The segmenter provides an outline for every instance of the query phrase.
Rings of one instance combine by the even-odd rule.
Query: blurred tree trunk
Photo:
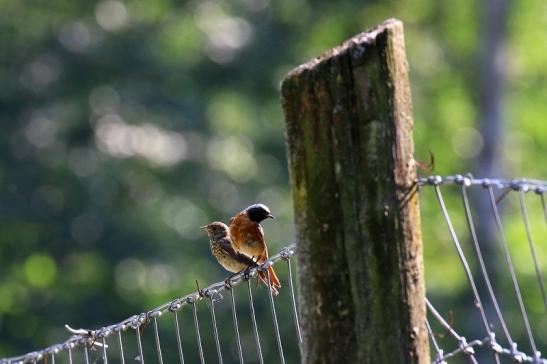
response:
[[[509,0],[485,0],[482,17],[484,25],[481,60],[480,94],[479,111],[479,128],[485,143],[478,158],[475,175],[481,177],[497,177],[503,173],[502,160],[503,106],[503,90],[505,83],[505,44],[507,25],[507,18],[509,6]],[[479,239],[491,243],[495,243],[495,226],[491,217],[491,207],[486,193],[480,193],[476,201],[479,222],[478,227]]]
[[[505,82],[506,67],[505,46],[507,30],[507,22],[510,0],[485,0],[482,5],[481,24],[483,24],[480,60],[480,98],[478,107],[479,111],[479,129],[482,135],[484,143],[475,168],[475,175],[481,177],[497,177],[502,175],[503,171],[502,141],[504,125],[503,110],[503,98]],[[491,207],[487,192],[481,191],[474,196],[477,214],[477,229],[479,241],[482,242],[482,247],[487,266],[492,278],[499,277],[499,264],[496,264],[501,256],[496,244],[496,227],[492,218]],[[492,305],[485,298],[484,302],[490,321],[498,326]],[[486,288],[482,279],[478,279],[481,285],[480,292],[486,292]],[[498,297],[501,292],[497,289],[496,293]],[[498,286],[494,280],[494,287]]]
[[[483,31],[482,52],[480,61],[481,65],[480,92],[479,117],[479,127],[484,140],[484,145],[478,159],[477,175],[490,176],[499,176],[502,172],[501,142],[503,127],[503,93],[506,69],[505,45],[509,4],[509,0],[485,0],[482,17],[484,26]]]

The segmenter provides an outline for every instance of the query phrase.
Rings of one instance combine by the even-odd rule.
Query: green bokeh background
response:
[[[472,169],[483,140],[477,130],[479,94],[479,59],[483,40],[482,3],[473,1],[347,1],[343,2],[292,0],[189,1],[148,0],[130,1],[0,1],[0,166],[0,357],[22,354],[67,338],[63,325],[91,328],[115,322],[194,290],[196,279],[203,284],[220,280],[227,274],[211,259],[206,238],[198,228],[211,220],[225,220],[250,203],[261,201],[270,207],[277,220],[263,223],[272,253],[293,240],[292,207],[285,156],[284,127],[278,91],[279,82],[289,70],[354,35],[392,16],[404,21],[414,107],[416,158],[427,161],[429,149],[435,152],[437,174],[463,173]],[[507,83],[504,92],[502,149],[505,175],[547,179],[547,36],[547,5],[543,0],[515,1],[510,5],[506,54]],[[477,320],[467,319],[468,287],[431,193],[427,191],[421,198],[428,294],[436,299],[443,312],[454,310],[455,324],[472,335],[481,331]],[[515,199],[506,203],[508,236],[525,292],[538,291]],[[267,363],[275,361],[276,347],[264,288],[257,291],[257,309],[263,326],[262,339]],[[287,289],[277,301],[288,362],[298,359]],[[220,302],[217,308],[226,363],[237,362],[228,303]],[[547,271],[546,229],[538,201],[529,196],[532,222],[543,267]],[[546,332],[547,324],[541,301],[535,293],[526,300],[537,333]],[[255,357],[243,289],[237,291],[245,346],[250,348],[249,362]],[[180,311],[189,362],[197,362],[190,310]],[[199,308],[207,360],[215,360],[209,314],[205,305]],[[168,363],[177,357],[171,319],[159,320]],[[145,358],[155,362],[150,329],[145,334]],[[124,335],[128,352],[137,355],[134,333]],[[524,342],[517,315],[511,316],[519,343]],[[456,194],[447,196],[450,208],[461,213]],[[465,221],[456,215],[455,224],[465,241]],[[547,337],[538,334],[538,345],[547,351]],[[286,280],[286,270],[280,267],[280,275]]]

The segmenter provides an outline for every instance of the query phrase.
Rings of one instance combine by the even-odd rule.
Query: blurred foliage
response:
[[[292,68],[390,16],[404,20],[414,104],[416,157],[425,160],[429,149],[435,152],[438,174],[448,174],[470,170],[483,142],[476,128],[478,96],[478,61],[482,40],[480,4],[470,0],[457,3],[431,0],[405,1],[349,1],[341,2],[294,0],[188,1],[148,0],[112,1],[0,1],[0,121],[4,129],[0,136],[0,357],[27,352],[67,337],[62,324],[91,328],[114,322],[195,289],[195,279],[203,283],[217,281],[227,275],[210,257],[207,240],[198,227],[213,219],[224,221],[253,201],[267,203],[278,219],[264,224],[272,253],[293,239],[292,210],[285,157],[283,118],[278,95],[278,82]],[[543,0],[515,1],[510,11],[507,56],[508,82],[505,98],[504,157],[507,175],[547,178],[547,102],[547,37],[547,8]],[[439,217],[431,195],[422,199],[427,282],[430,294],[440,299],[452,294],[449,306],[464,300],[465,281],[443,225],[430,223]],[[526,255],[526,242],[512,220],[508,222],[514,250]],[[275,341],[266,328],[262,339],[268,362],[275,357]],[[290,317],[287,292],[283,292],[278,301],[282,317]],[[230,327],[229,306],[221,306],[217,315],[224,327]],[[270,323],[267,302],[257,300],[262,322]],[[182,311],[183,331],[191,329],[191,315]],[[287,356],[294,362],[296,344],[287,342]],[[526,288],[536,289],[528,264]],[[541,213],[535,210],[532,221],[541,228]],[[127,347],[136,348],[135,338],[126,334]],[[244,331],[244,341],[253,348],[251,332]],[[285,337],[293,337],[292,326],[282,327]],[[230,348],[226,361],[235,362],[237,354]],[[532,312],[541,311],[541,301],[529,305]],[[547,270],[547,252],[543,249],[543,269]],[[207,347],[212,348],[211,335],[205,335]],[[192,341],[191,330],[182,334]],[[223,341],[232,331],[224,329]]]

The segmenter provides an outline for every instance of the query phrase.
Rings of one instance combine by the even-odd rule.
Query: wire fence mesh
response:
[[[462,303],[478,313],[480,330],[465,336],[450,318],[444,317],[432,303],[432,296],[426,300],[428,319],[426,323],[432,349],[432,362],[438,364],[463,358],[465,362],[522,362],[547,364],[547,359],[542,356],[537,338],[540,328],[533,325],[542,320],[531,320],[525,296],[522,292],[499,205],[516,195],[518,209],[524,228],[536,281],[544,309],[540,317],[546,320],[547,303],[542,267],[529,215],[527,194],[537,196],[543,215],[543,230],[547,224],[547,215],[544,194],[547,190],[547,182],[534,180],[475,179],[471,176],[432,176],[419,179],[414,186],[422,195],[432,189],[438,204],[438,212],[443,219],[470,289],[471,302]],[[285,262],[289,294],[287,298],[291,304],[292,318],[281,317],[282,325],[292,325],[295,336],[282,335],[274,298],[269,290],[262,290],[267,296],[277,353],[277,360],[284,364],[286,360],[284,343],[295,342],[297,347],[302,340],[296,301],[291,257],[295,254],[295,245],[290,245],[258,267],[238,274],[225,281],[215,283],[148,311],[130,317],[117,323],[92,330],[67,328],[74,334],[64,342],[16,357],[0,359],[0,364],[75,362],[92,363],[114,361],[124,364],[137,361],[141,363],[150,362],[167,363],[175,359],[165,359],[166,351],[181,364],[192,362],[192,357],[204,364],[214,354],[218,363],[225,363],[227,352],[231,355],[227,361],[265,363],[261,339],[265,325],[258,325],[252,277],[256,277],[258,269],[266,273],[270,265]],[[507,272],[513,297],[512,304],[494,283],[496,272],[492,272],[486,263],[484,242],[479,239],[471,204],[470,193],[481,193],[486,195],[497,232],[497,248],[502,252],[504,268]],[[246,294],[247,315],[243,319],[250,325],[253,339],[243,341],[241,335],[242,300],[236,300],[236,295]],[[218,304],[229,304],[231,313],[231,327],[220,325],[215,311]],[[443,192],[447,189],[457,189],[461,202],[456,212],[447,207]],[[452,220],[455,213],[464,215],[469,247],[464,246],[460,237],[464,232],[457,230]],[[520,350],[514,333],[519,325],[523,326],[526,350]],[[233,330],[232,342],[222,342],[218,330]],[[203,340],[212,336],[214,350],[204,346]],[[180,313],[190,314],[191,318],[182,323]],[[515,313],[509,309],[516,306],[520,324],[514,319]],[[207,306],[209,317],[205,322],[202,311]],[[203,325],[207,325],[207,333],[202,335]],[[540,343],[546,342],[540,332]],[[435,244],[425,240],[423,244]],[[540,239],[545,243],[545,235]]]
[[[547,359],[542,356],[538,346],[537,335],[541,335],[539,325],[546,316],[547,304],[542,269],[533,237],[527,204],[526,194],[534,195],[543,212],[543,230],[545,227],[546,217],[544,194],[547,189],[547,182],[535,180],[474,179],[471,175],[465,176],[458,175],[449,177],[432,176],[418,180],[417,188],[428,187],[433,189],[439,209],[447,228],[471,291],[471,307],[479,313],[483,335],[470,341],[464,336],[458,333],[453,324],[443,317],[428,300],[427,305],[429,316],[455,340],[456,348],[448,350],[443,349],[429,322],[427,323],[432,347],[435,352],[433,363],[446,363],[448,359],[463,355],[469,362],[477,363],[478,350],[483,350],[481,362],[486,361],[500,363],[506,358],[511,362],[547,363]],[[507,233],[502,220],[501,205],[515,196],[517,197],[517,205],[526,235],[521,238],[528,241],[531,263],[534,268],[538,289],[541,294],[542,304],[546,310],[541,310],[535,321],[538,327],[533,327],[528,310],[531,305],[526,302],[518,279],[513,257],[514,253],[508,240]],[[471,192],[478,199],[482,193],[486,199],[496,231],[495,249],[502,252],[501,267],[495,267],[508,273],[510,283],[508,288],[513,294],[511,298],[503,291],[507,288],[495,287],[492,278],[498,273],[487,268],[484,251],[488,242],[480,241],[472,211],[470,200]],[[442,189],[456,188],[460,197],[460,206],[455,205],[453,213],[449,212]],[[467,230],[457,232],[453,222],[453,215],[463,211]],[[513,333],[520,330],[520,326],[524,328],[526,342],[518,346]],[[469,235],[470,249],[464,249],[459,236]],[[477,280],[481,279],[485,291],[478,289]],[[516,208],[505,206],[508,216]],[[529,352],[520,351],[518,347],[529,347]],[[507,316],[512,316],[511,324],[508,323]],[[425,245],[434,242],[423,241]],[[477,267],[473,273],[472,267]],[[512,308],[516,306],[516,313]],[[485,308],[492,307],[492,311]]]
[[[246,362],[265,362],[261,341],[261,335],[266,325],[257,323],[253,291],[267,295],[272,316],[274,334],[277,344],[278,357],[281,363],[285,362],[283,340],[289,339],[281,337],[274,298],[271,291],[254,289],[252,281],[259,270],[266,272],[269,265],[286,262],[288,285],[290,292],[287,298],[292,306],[295,336],[299,341],[301,336],[298,321],[291,264],[291,258],[295,252],[295,246],[288,246],[258,267],[235,275],[228,280],[212,284],[195,292],[173,300],[151,310],[130,317],[117,323],[92,330],[66,328],[74,334],[65,341],[34,352],[15,357],[0,359],[0,364],[44,363],[67,362],[71,364],[76,362],[91,363],[106,363],[110,360],[115,359],[123,364],[134,362],[166,363],[170,361],[164,359],[164,351],[177,351],[179,363],[194,362],[188,359],[188,354],[194,356],[197,350],[200,363],[204,364],[210,351],[203,345],[201,325],[208,325],[207,336],[212,332],[217,361],[223,364],[226,353],[232,350],[233,345],[237,348],[237,361],[242,364]],[[237,307],[235,296],[246,292],[248,296],[249,317],[243,319],[251,322],[255,349],[248,345],[242,345],[240,330],[241,319],[237,314],[243,307]],[[222,327],[223,330],[234,330],[233,342],[220,342],[219,325],[215,311],[216,305],[226,302],[231,306],[233,327]],[[181,324],[179,313],[191,310],[193,330],[184,329]],[[209,312],[209,322],[205,322],[200,312],[206,305]],[[145,346],[144,340],[153,343]],[[289,320],[283,320],[286,326]],[[148,336],[152,330],[152,339]],[[188,321],[185,326],[190,326]]]

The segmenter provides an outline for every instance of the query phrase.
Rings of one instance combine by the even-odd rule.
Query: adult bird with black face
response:
[[[250,220],[259,223],[268,218],[274,219],[274,217],[270,212],[269,208],[266,205],[262,204],[253,204],[245,209],[244,211],[247,211]]]
[[[266,205],[258,203],[251,205],[234,216],[230,221],[229,227],[232,245],[235,251],[247,255],[254,261],[259,264],[265,262],[268,258],[268,250],[265,241],[263,227],[259,224],[264,220],[269,218],[273,219],[274,217]],[[277,288],[281,288],[281,284],[271,265],[268,269],[270,277],[270,290],[275,295],[279,294]],[[265,273],[262,272],[260,279],[266,280]]]

